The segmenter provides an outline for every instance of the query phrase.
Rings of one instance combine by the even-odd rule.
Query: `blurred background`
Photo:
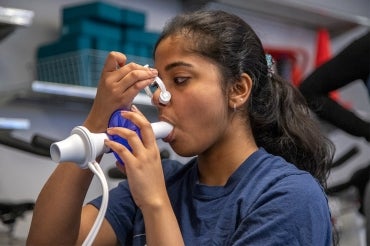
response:
[[[143,64],[151,64],[152,48],[163,26],[168,19],[181,12],[199,9],[221,9],[237,14],[249,23],[259,35],[267,52],[274,57],[277,72],[296,85],[317,67],[317,58],[329,59],[355,39],[370,29],[370,5],[368,0],[223,0],[214,1],[200,0],[117,0],[97,1],[61,0],[0,0],[0,216],[0,245],[24,245],[32,215],[32,205],[46,180],[55,167],[49,156],[48,147],[50,142],[66,138],[74,126],[81,125],[90,107],[96,91],[96,86],[106,54],[111,50],[118,50],[128,55],[129,60]],[[335,187],[348,182],[356,171],[369,165],[370,144],[361,138],[357,138],[323,122],[324,128],[336,147],[335,160],[342,163],[333,169],[329,179],[329,187]],[[328,198],[341,236],[340,245],[365,245],[365,218],[359,211],[358,190],[350,185]],[[359,82],[338,90],[338,100],[350,106],[366,119],[370,119],[369,97],[363,84]],[[110,186],[114,187],[122,179],[113,173],[115,158],[111,155],[106,155],[102,162]],[[135,102],[152,122],[156,120],[155,111],[144,94],[139,94]],[[188,159],[177,156],[164,142],[158,141],[163,155],[184,162]],[[95,179],[85,200],[89,200],[101,194],[100,185]]]

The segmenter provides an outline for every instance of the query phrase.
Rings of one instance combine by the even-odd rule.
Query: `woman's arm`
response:
[[[46,183],[40,193],[36,203],[30,230],[27,241],[27,245],[74,245],[78,239],[79,243],[84,240],[93,224],[98,213],[97,209],[89,205],[82,208],[85,197],[94,174],[89,169],[83,170],[73,163],[62,163],[59,164]],[[126,57],[122,54],[117,52],[111,52],[107,58],[106,63],[103,69],[96,96],[92,107],[84,124],[91,132],[105,132],[111,113],[119,108],[130,107],[134,97],[157,76],[157,72],[149,69],[137,64],[132,63],[125,65],[126,61]],[[98,234],[97,240],[105,243],[112,242],[116,242],[116,238],[112,229],[107,221],[103,221],[102,233]]]
[[[78,236],[82,206],[85,196],[93,176],[89,170],[82,170],[73,163],[64,163],[59,164],[44,186],[35,204],[31,226],[27,241],[27,245],[46,245],[52,242],[68,245],[73,245],[76,241]]]
[[[124,146],[113,141],[107,140],[106,145],[116,152],[124,162],[124,166],[118,163],[117,166],[120,170],[126,173],[130,191],[135,202],[142,212],[144,219],[147,245],[184,245],[182,235],[175,215],[172,208],[168,195],[159,151],[153,131],[150,124],[144,116],[136,107],[132,107],[132,111],[126,111],[122,112],[123,117],[127,118],[140,128],[141,135],[141,139],[131,130],[117,127],[108,129],[108,134],[118,135],[126,139],[132,149],[132,152],[125,148]]]
[[[142,208],[143,217],[144,217],[145,226],[147,242],[148,245],[166,245],[170,246],[181,245],[185,245],[183,241],[182,235],[176,218],[174,213],[170,202],[167,198],[162,201],[154,206],[149,206],[146,208]]]

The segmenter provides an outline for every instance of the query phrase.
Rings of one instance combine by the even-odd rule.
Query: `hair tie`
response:
[[[266,62],[267,62],[268,72],[268,76],[271,77],[272,77],[272,75],[274,72],[273,66],[275,63],[274,59],[273,58],[270,54],[265,54]]]

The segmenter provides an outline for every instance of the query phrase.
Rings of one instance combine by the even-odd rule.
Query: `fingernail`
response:
[[[132,105],[131,108],[132,111],[138,111],[138,108],[134,105]]]
[[[149,68],[149,69],[153,75],[157,76],[158,72],[157,70],[153,68]]]

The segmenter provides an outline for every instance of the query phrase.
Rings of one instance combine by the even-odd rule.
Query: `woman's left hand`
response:
[[[119,155],[124,164],[117,163],[117,167],[126,174],[129,184],[130,190],[137,206],[143,209],[147,208],[151,209],[162,205],[162,202],[167,202],[168,198],[164,178],[159,149],[157,145],[156,139],[150,123],[140,111],[133,105],[132,111],[122,111],[122,116],[130,120],[139,127],[142,139],[136,134],[136,132],[129,129],[118,127],[110,128],[107,130],[108,134],[117,135],[127,140],[132,150],[132,152],[122,145],[116,142],[109,140],[105,142],[106,145]]]

